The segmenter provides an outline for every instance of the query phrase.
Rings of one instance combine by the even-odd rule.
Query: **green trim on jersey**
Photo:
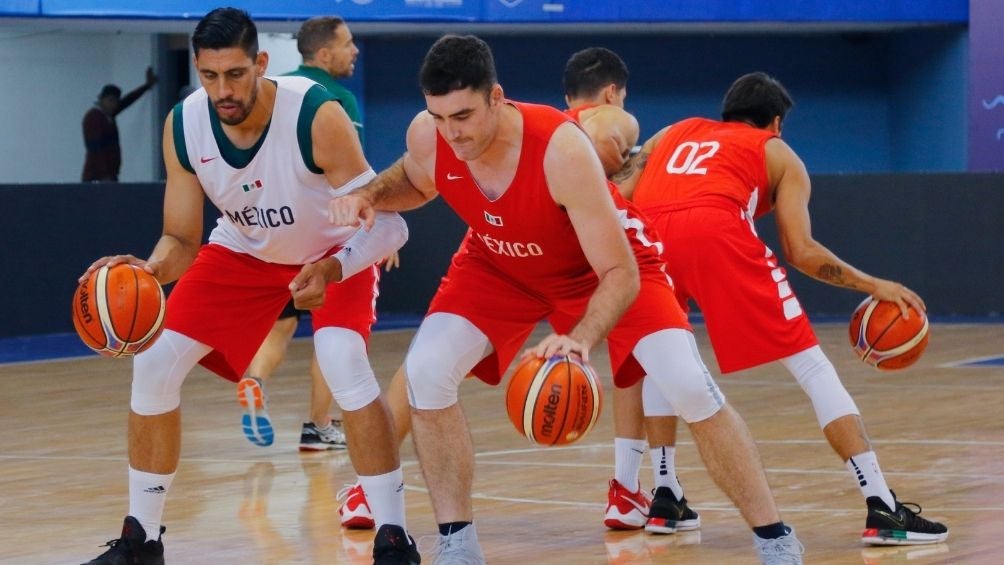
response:
[[[173,113],[172,126],[175,150],[180,164],[187,170],[193,174],[196,174],[192,166],[189,158],[185,141],[183,118],[183,101],[179,101],[173,108]]]
[[[263,144],[266,138],[271,125],[271,116],[263,131],[253,146],[247,149],[241,149],[235,146],[226,135],[214,106],[209,102],[209,114],[211,127],[213,135],[222,157],[230,166],[236,169],[241,169],[247,166],[253,159]]]
[[[304,95],[297,123],[297,139],[301,155],[305,165],[310,171],[316,174],[324,174],[323,170],[316,165],[313,158],[312,131],[312,125],[318,110],[323,103],[334,100],[326,89],[320,84],[314,84]]]
[[[356,96],[327,72],[320,68],[301,64],[297,69],[284,74],[284,76],[299,76],[307,78],[324,86],[332,98],[340,103],[356,129],[362,143],[364,139],[364,128],[361,114]]]

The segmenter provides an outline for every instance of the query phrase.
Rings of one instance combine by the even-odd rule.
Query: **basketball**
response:
[[[75,291],[72,306],[72,319],[78,335],[87,346],[103,356],[116,357],[131,356],[150,347],[162,331],[165,314],[165,298],[161,286],[154,277],[140,268],[125,264],[118,264],[111,268],[104,266],[94,271]]]
[[[869,296],[856,309],[851,318],[849,329],[849,338],[856,356],[864,362],[882,370],[893,370],[902,369],[915,363],[924,351],[929,341],[929,324],[925,313],[916,311],[911,305],[909,319],[904,319],[896,302],[876,301]]]
[[[575,356],[555,356],[548,359],[532,357],[519,364],[509,382],[506,395],[507,414],[518,431],[534,443],[550,446],[568,444],[582,438],[595,424],[599,416],[602,403],[602,391],[593,368]]]

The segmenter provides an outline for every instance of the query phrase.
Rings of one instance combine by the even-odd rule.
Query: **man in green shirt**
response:
[[[324,86],[335,100],[340,102],[358,132],[361,144],[363,140],[363,124],[356,96],[336,80],[351,77],[359,51],[346,22],[340,17],[325,16],[312,18],[303,23],[296,35],[298,49],[304,61],[297,69],[286,74],[308,78]],[[268,446],[274,441],[274,432],[265,405],[264,382],[284,358],[288,345],[294,334],[302,311],[295,310],[291,302],[284,310],[254,357],[246,375],[238,384],[238,397],[245,411],[241,424],[248,439],[257,445]],[[323,451],[347,448],[340,420],[333,420],[328,414],[332,401],[332,396],[314,356],[310,370],[312,378],[309,420],[303,424],[299,447],[301,451]],[[364,516],[355,517],[356,526],[374,527],[367,511]],[[388,260],[388,267],[397,262],[395,257]]]
[[[359,133],[361,142],[364,140],[362,119],[355,95],[336,80],[352,77],[359,50],[355,44],[351,32],[343,19],[335,16],[324,16],[308,19],[301,27],[296,36],[298,49],[304,61],[297,69],[285,74],[306,77],[324,86],[341,104]]]

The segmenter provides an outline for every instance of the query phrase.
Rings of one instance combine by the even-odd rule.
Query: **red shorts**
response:
[[[465,260],[452,264],[430,305],[429,314],[440,312],[456,314],[468,320],[487,336],[494,349],[493,353],[477,364],[471,372],[486,383],[496,386],[524,343],[539,322],[547,319],[557,333],[566,334],[580,320],[586,309],[592,290],[572,297],[550,298],[535,294],[525,286],[497,272],[492,266],[467,256]],[[653,271],[642,274],[640,295],[607,337],[611,365],[615,386],[629,387],[645,375],[632,353],[639,339],[663,329],[674,328],[691,329],[686,316],[676,300],[672,288],[663,272]]]
[[[727,373],[745,369],[793,355],[818,343],[807,317],[792,290],[784,268],[778,265],[778,259],[757,236],[753,227],[736,205],[711,203],[697,207],[678,209],[649,209],[645,211],[652,224],[659,233],[665,246],[664,256],[680,302],[686,309],[688,299],[693,298],[703,313],[710,339],[721,371]]]
[[[264,262],[249,255],[235,252],[217,244],[207,244],[201,248],[194,262],[178,281],[168,297],[165,327],[214,348],[200,362],[203,366],[229,380],[238,381],[290,298],[289,284],[302,268],[297,265],[283,265]],[[367,342],[375,319],[375,303],[377,295],[378,270],[374,267],[358,274],[343,282],[328,284],[324,306],[311,312],[314,332],[323,327],[342,327],[358,332]]]

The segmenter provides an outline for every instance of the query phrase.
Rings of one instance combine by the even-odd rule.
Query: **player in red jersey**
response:
[[[440,194],[470,227],[415,337],[405,361],[414,439],[440,531],[440,561],[484,562],[472,520],[473,444],[458,397],[459,383],[470,373],[495,385],[538,322],[548,320],[556,330],[525,353],[543,357],[571,353],[587,360],[591,348],[607,336],[615,384],[628,387],[646,372],[683,411],[715,482],[730,496],[759,537],[763,562],[775,562],[780,554],[800,564],[801,547],[791,529],[781,522],[754,445],[742,419],[729,407],[697,355],[693,337],[664,274],[655,239],[623,199],[613,197],[590,139],[566,116],[554,108],[507,101],[497,80],[490,48],[475,36],[444,36],[427,53],[419,76],[428,109],[418,114],[408,129],[406,154],[371,183],[331,202],[331,218],[338,225],[368,225],[376,210],[412,210]]]
[[[666,534],[697,529],[700,525],[700,516],[688,506],[675,470],[676,418],[668,402],[653,386],[647,389],[650,393],[643,406],[642,385],[641,380],[628,388],[614,388],[613,395],[615,446],[615,472],[609,486],[604,522],[607,527],[615,529],[645,529],[652,533]],[[608,178],[620,171],[626,163],[639,137],[639,126],[634,116],[624,110],[627,88],[628,68],[616,53],[601,47],[591,47],[573,54],[566,64],[563,76],[567,114],[578,121],[593,143]],[[650,499],[640,485],[639,474],[643,456],[647,449],[652,460],[654,481],[654,498]]]
[[[944,541],[949,533],[944,525],[924,519],[897,501],[880,470],[857,407],[822,350],[776,256],[756,235],[753,221],[773,210],[785,258],[798,270],[820,281],[868,293],[877,299],[896,302],[907,317],[907,307],[925,308],[920,296],[899,283],[873,277],[843,261],[812,237],[809,214],[810,180],[803,162],[780,137],[783,120],[794,103],[782,85],[770,76],[758,72],[742,76],[734,82],[724,97],[721,121],[693,117],[665,127],[645,143],[640,153],[619,177],[621,189],[651,218],[665,242],[665,256],[681,305],[693,298],[701,309],[723,374],[779,360],[808,394],[825,437],[858,482],[869,509],[862,541],[871,544],[923,544]]]

